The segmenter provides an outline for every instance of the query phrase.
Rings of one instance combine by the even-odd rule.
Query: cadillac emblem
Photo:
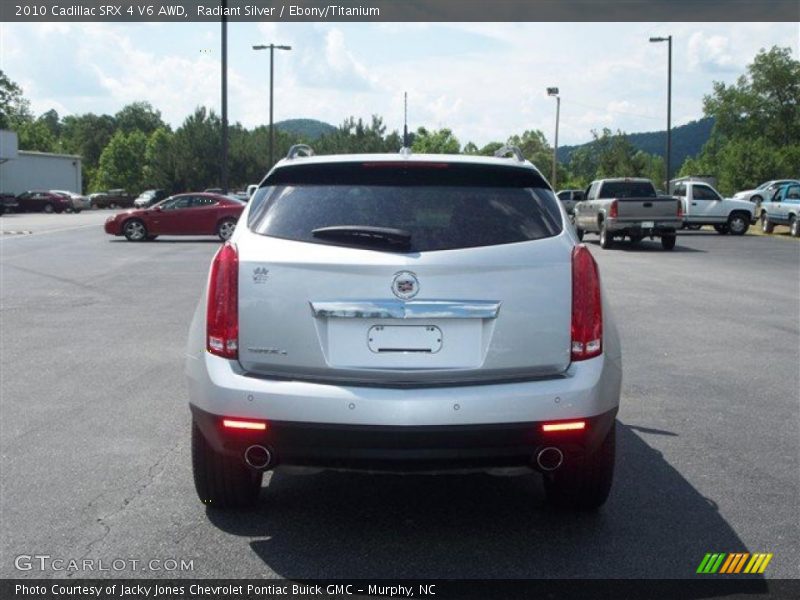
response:
[[[419,290],[419,283],[415,274],[408,271],[402,271],[395,274],[392,283],[392,291],[397,297],[403,300],[407,300],[416,296]]]

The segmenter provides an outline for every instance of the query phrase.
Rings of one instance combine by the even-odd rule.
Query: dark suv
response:
[[[113,189],[106,192],[101,192],[90,195],[90,200],[93,208],[109,208],[113,209],[120,208],[131,208],[134,204],[134,196],[130,194],[123,189]]]

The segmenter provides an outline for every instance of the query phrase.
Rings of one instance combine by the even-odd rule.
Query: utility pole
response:
[[[666,142],[665,171],[665,191],[669,192],[669,187],[671,167],[671,99],[672,77],[672,35],[665,37],[652,37],[648,40],[652,43],[668,41],[667,89],[667,119]]]
[[[274,160],[274,128],[273,124],[274,76],[274,49],[285,50],[291,50],[291,46],[281,45],[276,45],[272,43],[268,45],[256,45],[252,46],[253,50],[262,50],[269,49],[270,53],[270,66],[269,95],[270,99],[269,106],[269,168],[272,167]]]
[[[408,104],[407,101],[407,92],[404,92],[404,124],[403,143],[403,147],[408,149],[408,129],[407,122],[408,124],[407,113]]]
[[[558,140],[560,113],[560,104],[559,87],[548,87],[547,90],[548,96],[555,97],[557,102],[555,133],[553,158],[552,165],[552,169],[551,184],[555,192],[557,185],[557,162]]]
[[[221,92],[222,122],[222,146],[221,169],[221,186],[224,195],[228,193],[228,118],[227,91],[227,18],[225,15],[227,11],[227,0],[222,0],[223,15],[221,21]]]

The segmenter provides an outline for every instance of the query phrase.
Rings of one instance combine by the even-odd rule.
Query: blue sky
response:
[[[403,91],[408,91],[410,127],[451,128],[462,143],[473,141],[480,145],[531,129],[541,129],[552,142],[556,101],[546,96],[545,87],[558,85],[562,95],[560,145],[589,141],[592,129],[607,127],[631,132],[663,129],[666,121],[666,44],[649,44],[649,36],[673,34],[673,124],[681,124],[702,116],[702,97],[711,91],[713,81],[734,82],[761,47],[789,46],[798,57],[800,23],[455,23],[379,24],[229,23],[229,117],[251,127],[268,121],[268,52],[253,52],[251,45],[271,42],[293,45],[293,51],[276,53],[276,120],[305,117],[337,124],[350,115],[367,118],[372,114],[382,115],[391,129],[402,129]],[[36,113],[55,108],[61,114],[91,112],[112,114],[131,101],[150,101],[175,128],[199,104],[219,109],[220,25],[211,23],[63,24],[4,24],[0,25],[0,68],[22,86]]]

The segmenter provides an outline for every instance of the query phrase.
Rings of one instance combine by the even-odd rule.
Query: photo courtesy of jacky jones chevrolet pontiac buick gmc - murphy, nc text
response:
[[[247,506],[258,500],[264,471],[282,466],[405,472],[497,471],[542,472],[548,501],[559,506],[594,509],[604,503],[611,487],[615,449],[615,419],[620,398],[621,350],[593,256],[579,241],[567,215],[544,178],[515,148],[506,148],[495,157],[436,155],[351,155],[316,157],[307,147],[295,148],[267,176],[244,211],[232,237],[216,254],[189,335],[186,366],[193,422],[192,450],[195,484],[201,501],[216,507]]]

